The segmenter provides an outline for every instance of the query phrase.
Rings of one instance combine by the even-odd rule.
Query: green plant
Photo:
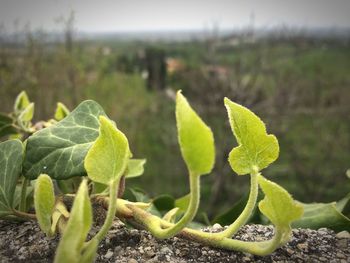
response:
[[[260,172],[278,158],[279,146],[276,137],[267,133],[264,123],[253,113],[246,108],[225,98],[225,103],[233,133],[239,145],[229,153],[229,162],[233,170],[239,175],[249,175],[251,183],[250,193],[247,202],[239,216],[224,231],[217,233],[208,233],[188,227],[195,216],[199,205],[201,176],[210,173],[214,165],[215,157],[214,137],[211,130],[196,113],[182,94],[178,91],[176,99],[176,117],[179,143],[182,155],[188,169],[190,188],[189,195],[175,201],[169,196],[160,197],[150,202],[144,200],[133,202],[121,198],[125,185],[125,179],[139,176],[143,173],[144,159],[133,159],[127,138],[107,116],[99,104],[93,101],[84,101],[72,112],[59,102],[55,115],[56,120],[50,120],[33,125],[31,121],[34,107],[25,93],[21,93],[16,100],[14,113],[9,114],[0,125],[0,129],[5,130],[7,136],[25,139],[24,143],[17,139],[13,139],[0,143],[0,165],[6,169],[0,169],[0,217],[7,219],[37,219],[42,230],[49,236],[61,232],[61,239],[56,252],[55,262],[92,262],[95,258],[98,245],[108,232],[115,216],[132,224],[143,227],[160,239],[177,235],[205,244],[221,248],[241,251],[259,255],[267,255],[290,240],[292,222],[302,222],[303,204],[297,202],[280,186],[264,178]],[[271,240],[258,242],[245,242],[231,238],[249,219],[255,211],[259,185],[264,195],[258,206],[261,212],[275,227],[275,234]],[[91,203],[101,204],[108,209],[105,221],[97,234],[87,241],[87,237],[93,222]],[[157,207],[164,205],[170,210],[161,217]],[[343,214],[342,228],[349,228],[349,219]],[[338,206],[344,208],[348,206],[349,196]],[[34,197],[30,193],[34,183]],[[30,213],[34,203],[35,214]],[[135,190],[134,195],[143,196]],[[74,200],[71,206],[67,200]]]

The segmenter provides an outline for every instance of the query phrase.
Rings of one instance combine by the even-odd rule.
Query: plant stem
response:
[[[160,221],[154,220],[150,223],[149,227],[150,232],[156,237],[162,239],[168,238],[175,235],[185,227],[188,223],[192,221],[195,216],[198,209],[200,197],[200,175],[194,174],[190,174],[189,179],[190,177],[190,201],[186,211],[182,218],[175,224],[171,225],[171,226],[164,229],[160,226]]]
[[[250,185],[250,192],[248,200],[246,205],[244,209],[237,219],[230,225],[229,225],[227,229],[219,233],[215,233],[215,235],[221,238],[228,237],[232,237],[242,226],[246,224],[250,217],[251,216],[256,204],[258,193],[258,179],[259,172],[252,172],[250,176],[251,180]]]
[[[23,212],[26,212],[26,196],[27,190],[28,180],[25,176],[22,182],[21,189],[21,197],[19,206],[19,210]]]
[[[112,225],[114,217],[115,217],[117,206],[117,193],[120,179],[119,178],[112,181],[109,186],[110,190],[109,201],[109,205],[106,218],[103,225],[99,231],[93,238],[98,240],[100,243],[105,236]],[[90,240],[88,243],[92,242]]]
[[[21,211],[14,209],[12,211],[15,216],[26,219],[35,220],[37,219],[35,214],[32,214]]]
[[[265,241],[250,242],[232,239],[226,237],[222,238],[217,235],[213,235],[213,233],[204,232],[187,228],[183,228],[179,233],[181,237],[207,245],[220,248],[231,250],[235,250],[261,256],[267,255],[271,253],[281,245],[281,241],[285,233],[278,228],[275,228],[275,235],[271,240]],[[128,204],[129,209],[133,211],[133,220],[138,224],[142,226],[146,227],[146,229],[151,231],[152,223],[157,222],[164,227],[172,227],[172,224],[153,215],[135,206]]]

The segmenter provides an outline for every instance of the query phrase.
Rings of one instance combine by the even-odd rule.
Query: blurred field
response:
[[[275,134],[279,140],[281,151],[279,160],[264,172],[266,176],[281,184],[291,192],[296,199],[306,202],[315,201],[333,201],[341,198],[349,192],[350,183],[345,174],[350,165],[350,42],[345,40],[328,38],[317,39],[303,35],[272,37],[257,39],[249,35],[232,35],[182,42],[156,41],[119,41],[112,38],[101,38],[97,40],[73,40],[67,37],[61,41],[51,41],[44,32],[34,33],[27,30],[25,40],[19,43],[12,40],[0,38],[0,112],[10,112],[15,96],[22,90],[26,90],[36,105],[36,120],[49,118],[53,113],[56,101],[62,101],[72,110],[83,99],[93,99],[100,103],[108,114],[127,135],[135,158],[148,158],[144,177],[128,181],[129,186],[140,187],[152,196],[163,193],[169,193],[179,197],[187,193],[187,174],[177,143],[173,95],[180,88],[206,122],[212,127],[216,139],[217,159],[214,173],[203,178],[203,207],[212,215],[232,205],[248,188],[248,178],[235,175],[231,170],[226,160],[229,152],[235,144],[222,102],[225,96],[250,108],[266,122],[268,131]],[[167,72],[164,87],[147,86],[146,74],[149,60],[157,62],[164,59]]]

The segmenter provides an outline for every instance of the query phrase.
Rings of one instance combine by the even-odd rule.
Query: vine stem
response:
[[[117,193],[120,179],[119,178],[112,181],[109,186],[110,190],[109,199],[109,204],[106,218],[103,225],[99,231],[91,240],[86,243],[86,247],[94,239],[98,240],[100,243],[105,236],[112,225],[116,212],[117,208]]]
[[[149,225],[149,231],[156,237],[162,239],[168,238],[175,235],[185,227],[188,223],[192,221],[196,214],[198,209],[200,198],[200,175],[195,174],[191,173],[189,177],[190,181],[190,201],[186,211],[182,218],[175,224],[168,226],[164,229],[161,225],[161,220],[153,220]]]
[[[251,216],[256,204],[258,193],[258,175],[261,174],[257,171],[255,170],[251,173],[250,178],[250,192],[248,200],[246,205],[244,209],[237,219],[230,225],[229,225],[227,229],[219,233],[215,233],[215,235],[219,237],[219,238],[232,237],[242,226],[246,224],[250,217]]]
[[[267,255],[271,253],[280,246],[283,238],[283,232],[279,228],[275,228],[275,232],[274,236],[271,240],[265,241],[250,242],[233,239],[226,237],[222,238],[218,236],[213,233],[204,232],[197,230],[187,228],[183,228],[179,233],[179,236],[190,240],[198,242],[202,244],[225,249],[239,251],[261,256]],[[133,219],[130,221],[145,228],[149,231],[155,221],[166,227],[172,227],[173,224],[159,218],[147,212],[146,211],[131,204],[125,204],[133,213]]]

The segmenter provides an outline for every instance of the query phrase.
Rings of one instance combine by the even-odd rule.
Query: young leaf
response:
[[[63,103],[59,102],[58,101],[57,106],[55,112],[54,117],[57,121],[61,121],[63,119],[67,116],[69,115],[70,111],[68,109]]]
[[[17,140],[11,140],[0,143],[0,218],[12,214],[12,208],[14,208],[14,195],[17,181],[19,176],[20,176],[22,164],[23,154],[23,149],[21,141]]]
[[[24,122],[30,122],[32,120],[34,113],[34,103],[30,103],[20,114],[18,118],[20,122],[26,123]]]
[[[88,152],[84,161],[84,165],[89,177],[92,181],[108,185],[114,180],[122,176],[126,168],[130,155],[129,145],[126,136],[119,130],[115,126],[110,120],[103,116],[100,116],[100,135]]]
[[[189,171],[196,174],[201,175],[210,173],[214,165],[215,159],[214,137],[211,130],[201,119],[191,107],[185,97],[184,97],[179,90],[176,97],[176,117],[178,133],[178,138],[181,150],[181,152]]]
[[[28,96],[25,91],[21,91],[16,98],[14,106],[14,112],[18,113],[25,109],[30,103]]]
[[[238,175],[242,175],[254,172],[256,169],[259,171],[265,168],[277,159],[279,154],[279,147],[277,139],[274,135],[267,135],[264,123],[255,114],[246,108],[229,100],[227,97],[224,101],[228,112],[231,127],[239,145],[232,150],[229,155],[229,162],[232,168]]]
[[[52,234],[50,230],[52,225],[51,219],[55,204],[55,198],[53,184],[51,178],[45,174],[41,174],[38,178],[35,185],[34,196],[34,202],[35,210],[37,218],[39,225],[43,232],[49,236]]]
[[[61,263],[66,262],[77,263],[81,262],[80,258],[81,259],[83,251],[83,244],[86,239],[92,224],[92,209],[90,201],[88,194],[88,189],[86,180],[83,180],[79,188],[73,204],[73,205],[67,225],[59,243],[56,253],[55,259],[54,263]]]
[[[280,186],[275,183],[270,181],[261,176],[258,177],[259,184],[262,190],[266,197],[259,203],[259,208],[262,213],[277,227],[281,229],[290,229],[291,222],[295,221],[301,218],[303,214],[303,206],[294,201],[288,192]]]
[[[125,178],[132,178],[137,177],[143,174],[144,170],[144,164],[146,163],[146,159],[131,159],[128,161]]]
[[[42,173],[48,174],[52,178],[61,180],[76,176],[82,176],[87,174],[84,168],[84,159],[89,149],[98,136],[99,132],[99,122],[98,117],[101,115],[106,116],[100,105],[93,101],[84,101],[64,119],[56,124],[37,132],[28,138],[26,149],[26,153],[23,168],[24,176],[30,179],[35,179]]]

